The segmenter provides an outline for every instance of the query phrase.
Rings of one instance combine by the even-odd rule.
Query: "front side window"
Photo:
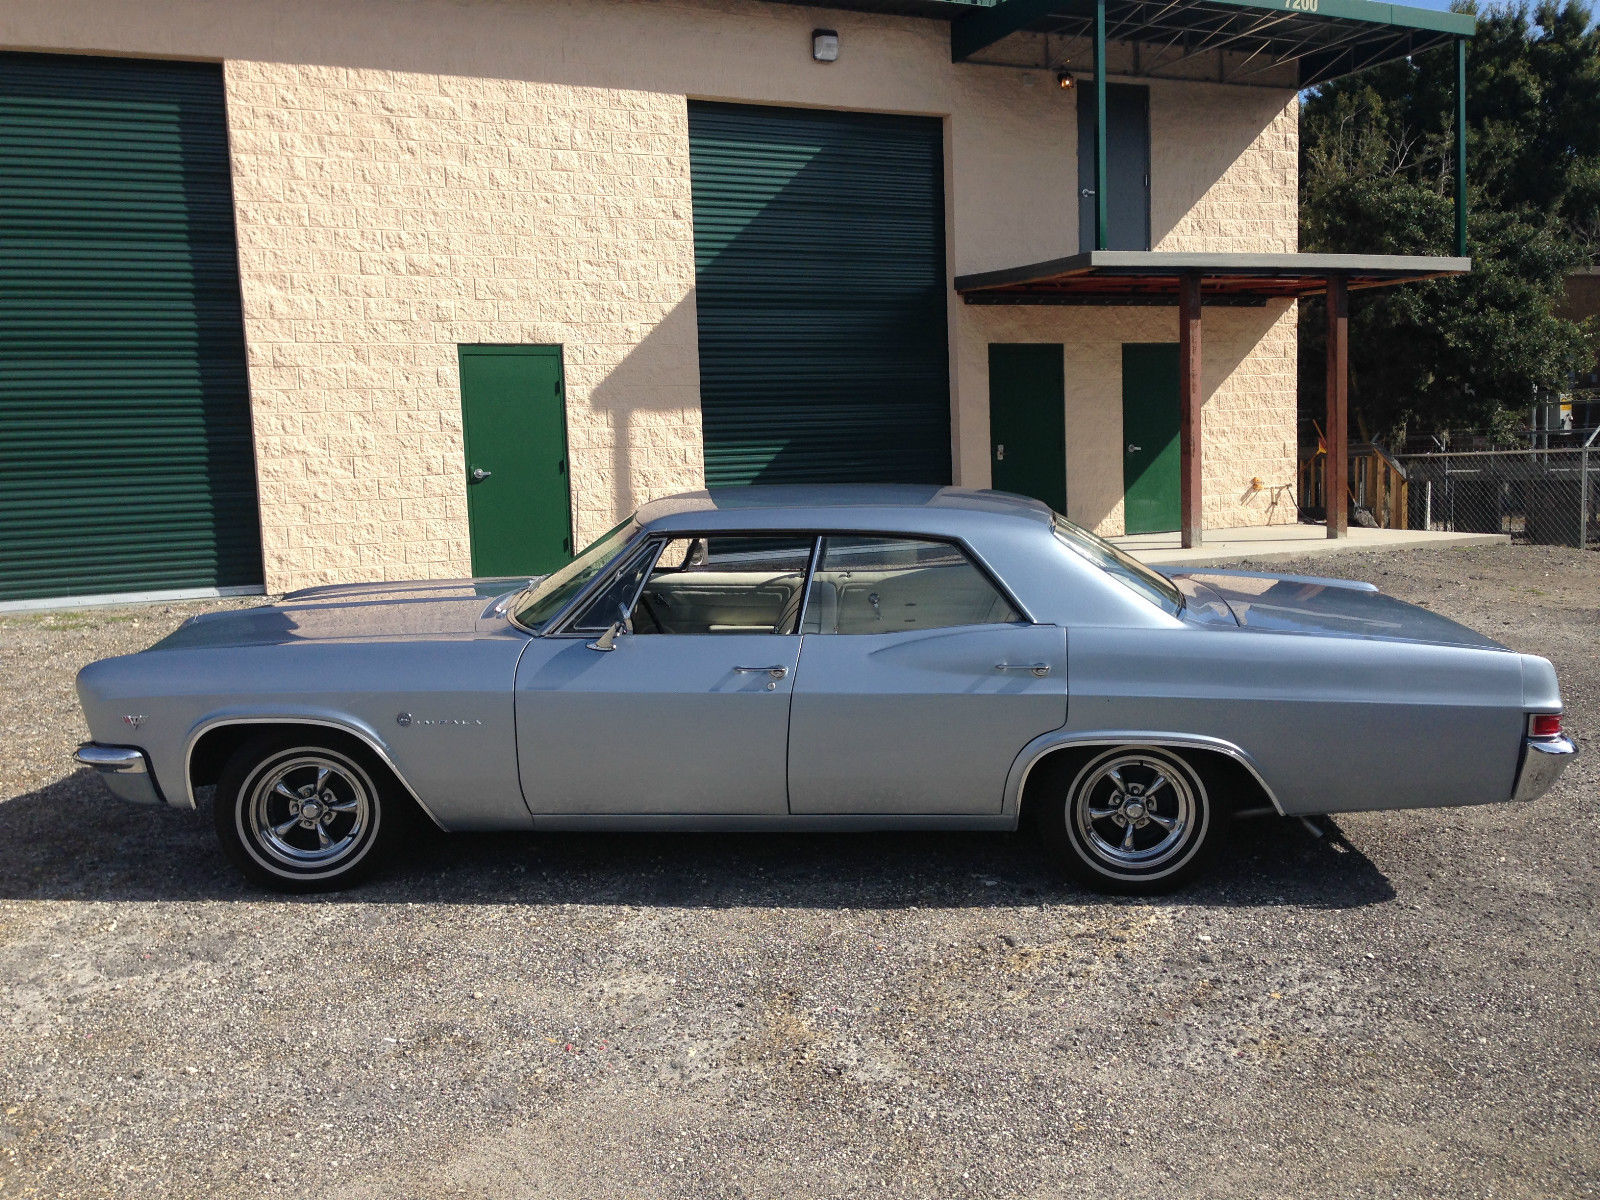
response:
[[[574,623],[574,632],[600,632],[625,616],[634,635],[787,634],[796,632],[804,583],[815,539],[804,535],[714,535],[673,537],[656,543],[641,558],[628,562]]]
[[[804,633],[866,634],[1014,622],[1024,619],[958,546],[930,540],[876,536],[829,536],[825,540],[806,610]]]

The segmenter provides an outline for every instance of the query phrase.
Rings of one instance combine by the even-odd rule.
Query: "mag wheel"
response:
[[[281,734],[252,740],[241,747],[227,764],[218,783],[214,803],[215,822],[223,847],[251,880],[286,892],[322,890],[348,885],[376,863],[387,845],[389,828],[395,824],[392,806],[369,767],[349,753]]]
[[[1222,840],[1225,822],[1200,773],[1180,755],[1153,747],[1118,747],[1095,754],[1071,773],[1063,773],[1049,783],[1042,812],[1045,839],[1062,865],[1080,881],[1100,890],[1128,893],[1155,893],[1177,887],[1203,866]]]

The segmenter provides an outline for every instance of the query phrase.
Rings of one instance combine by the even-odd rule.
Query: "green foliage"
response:
[[[1600,252],[1600,36],[1585,0],[1545,1],[1535,10],[1514,4],[1481,14],[1468,59],[1468,166],[1470,275],[1392,288],[1352,297],[1350,330],[1351,410],[1364,418],[1370,433],[1489,426],[1526,412],[1536,389],[1559,389],[1590,357],[1596,332],[1554,315],[1567,271]],[[1326,85],[1305,100],[1301,125],[1301,245],[1308,252],[1454,254],[1455,50],[1449,47]],[[1313,302],[1302,307],[1301,404],[1313,416],[1323,409],[1323,307]]]

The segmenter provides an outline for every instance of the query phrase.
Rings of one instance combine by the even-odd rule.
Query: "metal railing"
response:
[[[1396,460],[1405,473],[1407,484],[1406,527],[1419,529],[1510,534],[1516,540],[1539,544],[1584,547],[1600,543],[1600,444],[1570,448],[1460,451],[1397,455]]]

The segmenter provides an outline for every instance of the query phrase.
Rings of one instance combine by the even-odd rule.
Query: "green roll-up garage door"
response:
[[[690,102],[689,117],[702,403],[707,479],[711,486],[759,483],[886,481],[948,483],[951,429],[944,249],[942,124],[933,119]]]
[[[260,546],[221,70],[215,65],[0,53],[0,602],[42,597],[252,586],[261,584]]]

